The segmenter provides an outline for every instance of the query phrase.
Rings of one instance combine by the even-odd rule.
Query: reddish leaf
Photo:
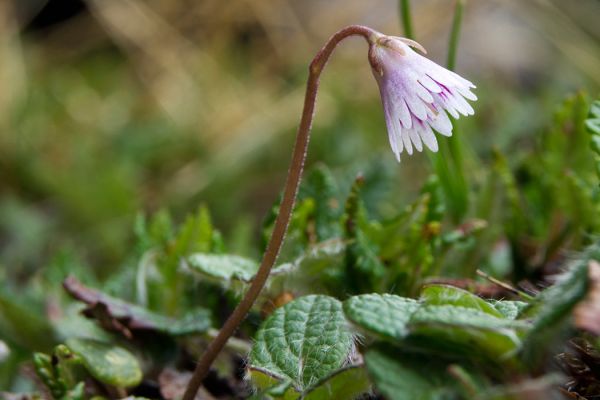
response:
[[[137,305],[129,303],[105,294],[95,289],[90,288],[84,285],[73,276],[68,276],[63,283],[65,290],[76,299],[85,303],[87,306],[82,313],[89,318],[96,319],[104,329],[121,333],[128,338],[132,337],[134,331],[155,331],[172,335],[182,335],[203,332],[210,328],[210,318],[207,310],[198,310],[178,320],[155,313]]]

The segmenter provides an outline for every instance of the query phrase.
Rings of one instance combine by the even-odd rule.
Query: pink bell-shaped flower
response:
[[[423,150],[423,144],[436,153],[438,149],[438,143],[433,131],[445,136],[452,136],[452,124],[447,114],[459,119],[459,115],[472,115],[475,111],[465,99],[474,101],[478,98],[470,90],[476,87],[470,82],[457,74],[442,67],[414,51],[411,47],[426,51],[417,43],[408,39],[379,34],[370,41],[369,59],[380,90],[390,143],[395,156],[400,162],[400,154],[405,150],[410,155],[413,151],[413,147],[419,151]]]

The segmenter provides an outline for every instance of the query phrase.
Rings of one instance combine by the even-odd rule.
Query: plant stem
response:
[[[456,2],[453,21],[452,27],[449,39],[448,53],[447,60],[447,69],[454,70],[456,62],[456,57],[459,40],[461,26],[462,24],[463,11],[465,4],[466,0],[457,0]]]
[[[405,37],[410,39],[414,39],[411,14],[410,11],[410,0],[400,0],[400,11],[402,23],[403,24]]]
[[[452,122],[453,126],[453,137],[439,144],[439,153],[431,157],[433,161],[435,171],[440,178],[442,187],[448,200],[448,210],[452,221],[458,223],[464,216],[468,210],[468,192],[463,161],[463,144],[455,122]],[[456,0],[453,21],[449,39],[447,63],[447,68],[453,71],[455,67],[464,7],[466,0]]]
[[[193,400],[212,363],[221,351],[228,339],[232,336],[243,321],[259,295],[267,280],[272,267],[276,260],[282,245],[293,210],[296,197],[304,166],[309,140],[320,76],[328,60],[336,46],[344,39],[350,36],[358,35],[363,36],[368,42],[375,32],[367,27],[356,25],[351,25],[335,33],[313,59],[310,65],[303,111],[297,134],[291,162],[286,181],[282,200],[271,237],[266,249],[259,269],[244,297],[226,321],[219,333],[209,345],[199,361],[183,397],[183,400]]]
[[[458,209],[464,211],[457,213],[462,217],[468,208],[467,189],[463,159],[463,144],[456,123],[453,123],[455,132],[455,136],[448,141],[449,150],[456,174],[457,188],[460,193],[460,201],[464,205]],[[456,58],[460,36],[460,32],[462,24],[463,12],[466,0],[456,0],[453,22],[449,40],[447,66],[449,70],[455,70]]]

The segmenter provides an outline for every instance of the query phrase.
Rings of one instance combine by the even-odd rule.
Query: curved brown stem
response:
[[[357,35],[363,36],[368,42],[372,42],[372,38],[376,35],[375,31],[367,27],[356,25],[351,25],[339,31],[332,36],[314,58],[310,65],[303,111],[297,134],[291,162],[286,181],[282,200],[271,236],[258,271],[244,297],[229,317],[218,334],[210,344],[200,359],[184,395],[182,400],[193,400],[212,363],[224,346],[227,341],[235,332],[244,319],[259,295],[267,280],[281,248],[292,213],[304,166],[309,140],[320,76],[328,60],[336,46],[344,39],[350,36]]]

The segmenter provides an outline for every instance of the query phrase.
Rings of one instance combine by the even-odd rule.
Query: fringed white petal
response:
[[[412,128],[412,118],[406,102],[404,99],[400,99],[400,100],[396,106],[399,114],[399,119],[401,123],[403,128],[408,129]]]
[[[478,99],[476,95],[468,88],[461,86],[457,86],[455,89],[464,97],[469,100],[474,101],[475,101]]]
[[[382,97],[387,99],[391,104],[390,109],[395,117],[399,119],[403,128],[409,128],[412,126],[411,113],[408,107],[400,89],[397,85],[389,84],[382,87],[381,93]]]
[[[426,74],[422,76],[419,79],[420,84],[422,85],[428,90],[432,93],[436,94],[441,92],[442,88],[432,79],[427,75]]]
[[[395,114],[394,105],[386,95],[383,99],[383,104],[388,135],[391,147],[398,161],[400,161],[400,155],[403,149],[403,145],[401,137],[401,129],[399,120]]]
[[[405,99],[409,109],[412,114],[421,120],[425,120],[427,117],[427,108],[422,100],[414,96],[412,96]]]
[[[401,135],[404,146],[405,147],[408,154],[411,155],[413,154],[413,150],[409,133],[408,134],[408,130],[403,130]]]
[[[373,72],[379,84],[384,107],[390,145],[399,162],[401,153],[405,150],[411,156],[413,152],[413,148],[421,152],[424,146],[435,152],[440,148],[434,131],[444,136],[451,136],[453,128],[449,115],[456,119],[463,115],[472,115],[474,110],[467,100],[475,101],[478,97],[470,90],[476,86],[457,74],[438,65],[410,49],[406,44],[399,40],[397,46],[403,50],[402,54],[396,50],[382,46],[377,53],[381,67]]]
[[[436,152],[438,151],[438,145],[437,140],[431,128],[428,124],[425,124],[422,128],[420,132],[420,135],[424,144],[428,147],[431,151]]]
[[[458,105],[457,109],[465,116],[472,115],[474,114],[474,111],[472,107],[461,95],[454,93],[453,92],[452,97],[457,105]]]
[[[452,123],[449,118],[445,111],[440,111],[436,117],[429,122],[430,126],[438,132],[444,136],[450,137],[452,134],[452,127],[453,129]]]
[[[441,109],[444,110],[444,109],[455,119],[459,119],[460,115],[456,109],[454,103],[449,100],[449,99],[444,97],[440,97],[439,100],[439,104],[441,105]]]
[[[413,144],[417,151],[421,152],[423,149],[421,138],[419,131],[421,128],[420,124],[415,124],[412,129],[408,130],[408,134]]]

